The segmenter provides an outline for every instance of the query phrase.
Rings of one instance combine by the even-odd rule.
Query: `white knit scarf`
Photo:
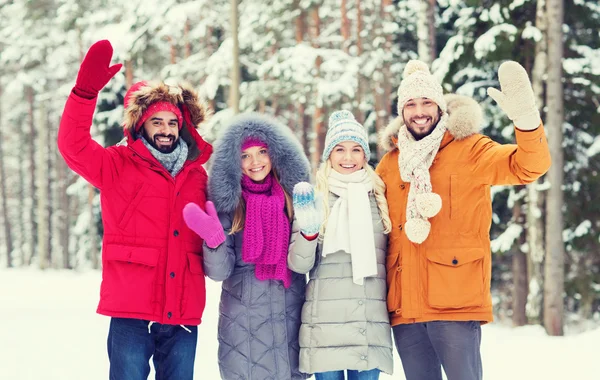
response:
[[[345,175],[332,170],[328,178],[329,191],[339,196],[331,208],[325,231],[322,253],[324,257],[330,254],[343,251],[351,255],[353,282],[359,285],[363,285],[363,279],[377,274],[377,264],[369,193],[373,190],[373,184],[369,174],[364,168],[353,173]]]
[[[408,196],[406,215],[407,220],[404,226],[404,230],[409,240],[420,245],[428,237],[431,227],[428,219],[436,215],[441,210],[441,197],[437,194],[432,192],[432,188],[429,170],[437,153],[446,130],[447,114],[444,114],[431,134],[417,141],[408,130],[404,123],[398,132],[399,168],[402,180],[411,184]]]

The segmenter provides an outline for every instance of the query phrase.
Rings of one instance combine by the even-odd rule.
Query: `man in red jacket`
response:
[[[121,64],[110,66],[113,50],[107,40],[94,43],[81,64],[76,83],[67,101],[61,121],[58,138],[58,147],[68,166],[100,190],[104,230],[102,253],[103,272],[98,313],[111,317],[107,346],[110,364],[110,379],[146,380],[150,371],[149,360],[152,356],[158,379],[192,379],[198,328],[205,305],[205,285],[202,264],[202,240],[185,225],[182,215],[183,206],[191,201],[205,207],[207,174],[202,166],[209,158],[213,148],[201,138],[195,128],[209,114],[195,92],[187,87],[139,82],[126,93],[124,130],[127,144],[104,148],[91,139],[90,130],[98,93],[121,68]]]

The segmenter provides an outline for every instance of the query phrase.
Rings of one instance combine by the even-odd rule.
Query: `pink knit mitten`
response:
[[[215,248],[225,241],[225,237],[223,229],[218,217],[217,212],[213,203],[207,200],[206,205],[206,213],[195,203],[191,202],[186,205],[183,210],[183,217],[186,225],[203,239],[209,248]]]

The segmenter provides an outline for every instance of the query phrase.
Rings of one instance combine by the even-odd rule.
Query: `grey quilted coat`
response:
[[[287,127],[270,118],[255,114],[238,116],[227,128],[221,138],[217,140],[208,184],[209,199],[213,201],[226,234],[226,241],[213,250],[204,245],[204,270],[206,275],[215,281],[223,281],[218,320],[218,361],[222,380],[289,380],[304,379],[309,376],[299,371],[299,344],[298,339],[301,309],[305,298],[306,276],[294,272],[291,285],[287,290],[279,280],[260,281],[256,278],[253,265],[242,261],[243,230],[233,235],[229,235],[231,228],[234,211],[241,197],[241,180],[242,176],[240,155],[242,142],[248,137],[258,138],[267,143],[272,164],[284,189],[291,195],[295,183],[308,180],[310,167],[299,143]]]
[[[302,311],[302,325],[300,331],[300,371],[314,373],[348,369],[362,371],[376,368],[391,375],[393,368],[393,353],[391,331],[386,303],[386,257],[387,237],[383,232],[383,226],[374,196],[370,195],[370,199],[376,250],[378,272],[376,276],[365,278],[363,285],[353,283],[351,258],[350,254],[341,251],[321,257],[322,242],[318,239],[307,241],[300,233],[295,234],[288,258],[288,266],[294,271],[300,273],[311,272],[306,292],[306,299]],[[337,196],[330,192],[329,199],[330,208],[335,203]]]

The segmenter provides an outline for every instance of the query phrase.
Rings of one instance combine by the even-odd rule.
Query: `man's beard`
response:
[[[410,126],[415,123],[407,123],[406,119],[404,122],[407,127],[407,129],[412,136],[418,141],[426,137],[432,133],[441,119],[441,117],[438,117],[436,121],[435,118],[431,118],[432,120],[432,126],[428,131],[424,132],[420,132],[417,130],[415,130]],[[420,117],[413,117],[413,119],[418,118]]]
[[[167,135],[163,134],[156,134],[151,138],[144,129],[143,135],[150,145],[160,152],[166,154],[173,152],[176,148],[179,142],[179,138],[171,134]],[[170,146],[166,146],[159,144],[158,139],[160,138],[169,138],[172,140],[172,144]]]

